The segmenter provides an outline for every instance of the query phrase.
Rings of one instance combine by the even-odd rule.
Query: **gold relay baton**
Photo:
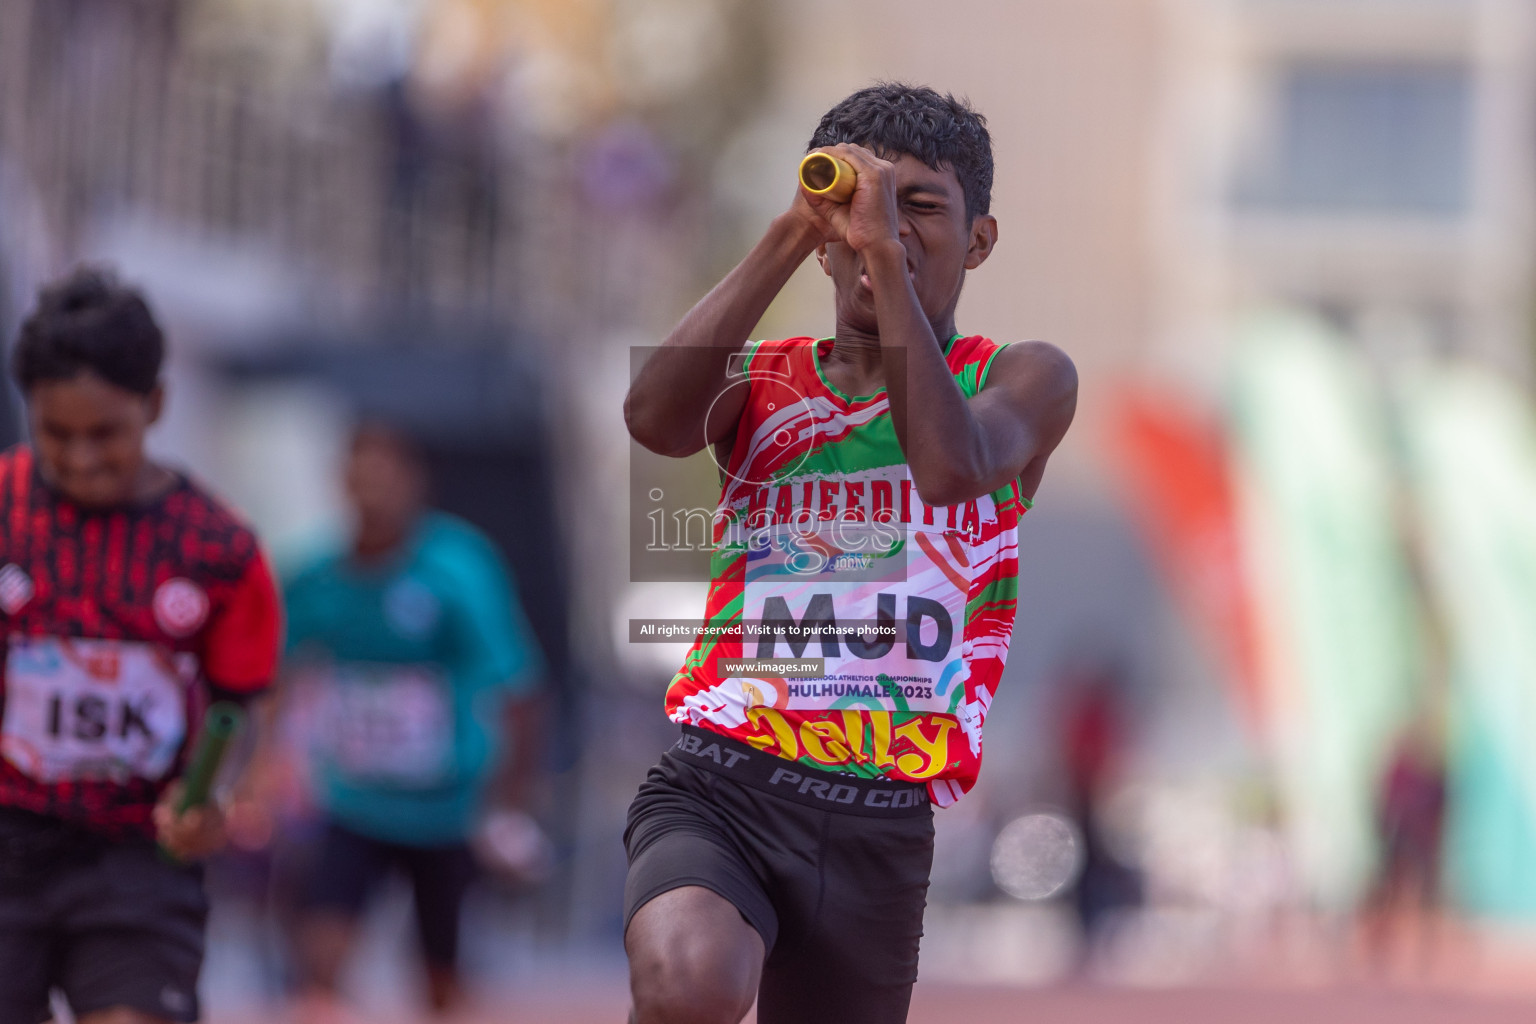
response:
[[[855,188],[857,176],[854,168],[844,161],[827,153],[815,152],[806,155],[799,164],[799,182],[809,193],[824,197],[838,203],[846,203],[850,200]]]

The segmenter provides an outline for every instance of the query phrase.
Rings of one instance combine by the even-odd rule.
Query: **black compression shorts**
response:
[[[417,931],[425,963],[433,967],[448,969],[456,968],[462,904],[476,872],[473,854],[465,842],[433,846],[409,846],[364,836],[331,820],[326,827],[315,867],[303,893],[303,903],[306,910],[331,912],[350,919],[361,916],[368,899],[393,868],[403,872],[411,882]]]
[[[851,778],[790,762],[710,732],[685,726],[682,738],[649,773],[629,811],[625,842],[630,863],[625,892],[625,926],[646,902],[672,889],[693,885],[708,888],[732,903],[762,938],[767,952],[758,1000],[759,1024],[880,1024],[904,1021],[914,980],[933,848],[932,810],[923,786]]]
[[[116,841],[99,838],[51,818],[0,807],[0,1023],[31,1024],[50,1019],[49,989],[59,988],[76,1017],[121,1005],[156,1018],[190,1022],[198,1019],[197,982],[203,956],[207,904],[200,866],[172,863],[147,839]]]

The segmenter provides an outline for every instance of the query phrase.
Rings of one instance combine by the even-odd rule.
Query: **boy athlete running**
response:
[[[160,414],[163,338],[141,296],[97,271],[81,270],[43,292],[12,352],[12,368],[26,403],[32,441],[0,454],[0,613],[4,650],[0,689],[0,1023],[31,1024],[50,1018],[49,989],[60,989],[80,1024],[142,1024],[195,1020],[207,905],[199,865],[184,862],[212,852],[223,840],[221,815],[213,804],[177,816],[173,806],[188,747],[209,699],[244,701],[270,684],[277,654],[280,611],[271,573],[251,531],[197,483],[146,458],[143,436]]]
[[[539,723],[536,694],[543,666],[510,574],[492,541],[462,519],[427,508],[428,469],[408,437],[382,424],[366,424],[354,432],[345,478],[355,528],[349,546],[329,552],[290,581],[285,593],[293,696],[308,690],[321,708],[312,759],[318,802],[327,824],[304,894],[298,944],[306,983],[305,1011],[317,1019],[338,1018],[337,987],[366,905],[392,869],[409,876],[430,1001],[435,1011],[453,1010],[463,999],[457,949],[461,911],[476,868],[470,841],[482,817],[500,807],[503,814],[526,805],[534,781]]]
[[[722,474],[707,622],[742,624],[741,638],[701,635],[667,692],[666,707],[683,736],[651,771],[629,811],[626,937],[636,1024],[740,1021],[756,996],[762,1024],[904,1021],[914,980],[932,852],[932,804],[951,805],[973,785],[979,768],[983,720],[1000,677],[1014,621],[1018,524],[1074,414],[1077,383],[1071,360],[1044,343],[1003,345],[955,330],[955,311],[966,272],[985,262],[998,236],[989,208],[993,166],[985,121],[964,103],[927,89],[885,83],[854,93],[825,115],[809,143],[854,167],[857,187],[846,205],[801,190],[743,261],[690,311],[638,374],[625,403],[631,435],[655,452],[682,457],[713,445]],[[742,343],[794,270],[813,252],[835,287],[835,337]],[[789,655],[818,661],[799,675],[727,663]]]

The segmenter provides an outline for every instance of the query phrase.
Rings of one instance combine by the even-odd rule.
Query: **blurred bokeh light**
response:
[[[1083,865],[1082,843],[1077,830],[1071,821],[1061,816],[1047,813],[1034,813],[1013,820],[1001,829],[993,843],[990,860],[992,878],[1004,892],[1020,900],[1041,900],[1055,895],[1075,881]]]

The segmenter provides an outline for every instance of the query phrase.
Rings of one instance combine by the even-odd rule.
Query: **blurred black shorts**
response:
[[[164,1020],[191,1022],[199,1017],[196,987],[202,961],[208,904],[203,887],[201,866],[170,863],[148,839],[116,842],[98,838],[54,819],[0,807],[0,1024],[33,1024],[50,1019],[49,994],[52,987],[61,990],[75,1017],[121,1005]]]
[[[625,928],[639,909],[660,894],[684,886],[702,886],[729,900],[762,938],[767,952],[759,993],[758,1019],[761,1024],[870,1024],[905,1021],[916,969],[933,849],[933,813],[923,786],[851,778],[803,766],[703,730],[685,727],[682,738],[649,773],[630,809],[624,837],[629,863],[625,892]]]
[[[434,967],[453,968],[457,963],[460,915],[465,894],[476,873],[474,856],[466,843],[430,846],[410,846],[367,837],[332,821],[327,823],[315,864],[303,894],[303,908],[311,912],[330,912],[349,918],[360,917],[370,897],[393,870],[399,870],[410,880],[418,935],[425,962]]]

